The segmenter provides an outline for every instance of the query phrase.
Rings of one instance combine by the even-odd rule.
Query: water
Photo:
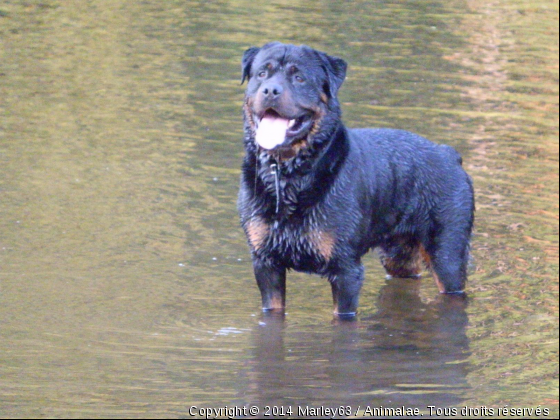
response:
[[[0,384],[0,415],[7,417],[186,417],[191,407],[260,406],[350,406],[361,415],[367,407],[416,407],[429,418],[429,407],[545,407],[558,416],[558,5],[548,0],[513,0],[391,1],[336,3],[288,1],[278,3],[102,0],[72,2],[28,0],[0,2]],[[320,278],[292,273],[288,281],[288,313],[285,319],[262,316],[245,240],[238,223],[235,203],[242,156],[240,58],[246,48],[276,39],[315,47],[346,59],[351,67],[340,94],[346,125],[404,128],[458,148],[476,185],[477,207],[469,303],[440,298],[433,282],[386,281],[375,255],[366,259],[367,274],[357,323],[333,323],[328,283]]]

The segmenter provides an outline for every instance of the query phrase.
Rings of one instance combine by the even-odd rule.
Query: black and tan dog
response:
[[[355,316],[364,275],[361,257],[372,248],[379,248],[383,265],[391,277],[419,277],[425,264],[432,272],[441,293],[463,294],[474,213],[472,181],[462,168],[460,155],[451,147],[435,144],[417,135],[405,131],[385,129],[347,129],[342,122],[337,93],[345,78],[347,62],[307,47],[270,43],[260,48],[251,48],[245,52],[242,62],[243,81],[248,80],[244,108],[244,144],[246,148],[238,204],[242,224],[251,249],[255,276],[261,292],[263,310],[285,310],[286,270],[293,269],[327,277],[331,284],[336,315]]]

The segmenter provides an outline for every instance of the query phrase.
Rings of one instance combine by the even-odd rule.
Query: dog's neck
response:
[[[328,138],[322,139],[316,138],[309,142],[307,148],[303,148],[294,156],[288,159],[282,159],[282,155],[260,149],[253,143],[254,151],[247,150],[246,165],[254,175],[254,179],[246,182],[254,182],[253,191],[257,200],[261,202],[267,214],[276,219],[287,218],[299,210],[305,211],[307,201],[317,201],[306,199],[315,194],[320,190],[324,190],[324,183],[334,179],[336,173],[348,150],[348,141],[345,127],[340,123],[331,132]],[[261,200],[261,194],[265,194],[268,199]],[[322,188],[317,185],[320,181]]]

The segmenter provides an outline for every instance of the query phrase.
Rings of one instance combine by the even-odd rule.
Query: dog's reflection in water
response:
[[[422,301],[419,292],[420,282],[412,280],[389,280],[380,290],[376,312],[371,315],[365,314],[352,322],[335,319],[334,324],[306,328],[277,313],[263,315],[260,325],[256,327],[252,335],[253,347],[247,366],[243,370],[247,373],[248,387],[240,398],[248,404],[295,406],[354,406],[417,407],[425,410],[427,406],[448,407],[461,405],[463,391],[467,386],[469,343],[465,330],[468,322],[466,311],[467,301],[465,297],[440,296],[429,302]]]

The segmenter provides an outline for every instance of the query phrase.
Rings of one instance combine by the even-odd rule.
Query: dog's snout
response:
[[[275,98],[279,97],[282,93],[284,89],[281,85],[276,83],[271,83],[273,84],[268,84],[262,87],[262,93],[268,98]]]

